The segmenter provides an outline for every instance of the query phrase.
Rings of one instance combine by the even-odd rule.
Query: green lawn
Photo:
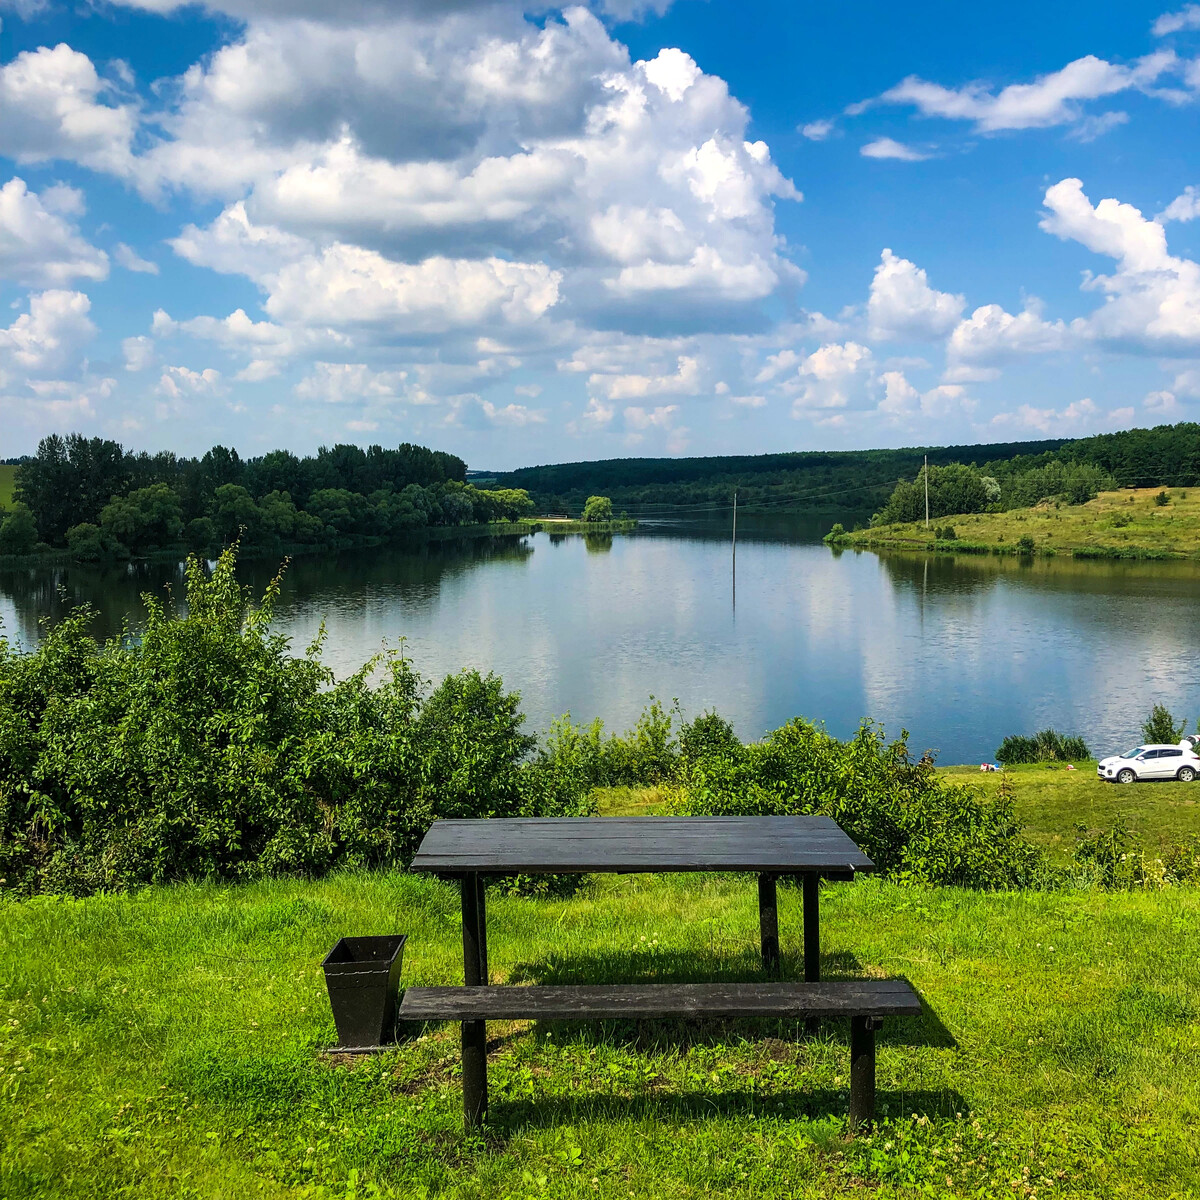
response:
[[[1200,1189],[1200,972],[1200,892],[984,894],[863,882],[828,885],[822,894],[824,971],[830,976],[905,975],[927,1003],[924,1019],[891,1024],[880,1038],[878,1078],[884,1122],[872,1138],[846,1142],[847,1028],[832,1022],[813,1040],[781,1023],[566,1026],[490,1025],[492,1109],[482,1137],[462,1133],[456,1030],[434,1026],[384,1058],[334,1062],[316,1052],[333,1037],[318,961],[339,934],[408,931],[405,983],[450,983],[461,977],[457,894],[451,886],[397,874],[231,887],[181,886],[76,902],[44,899],[0,908],[0,1196],[15,1197],[701,1197],[1194,1197]],[[745,878],[605,877],[568,901],[492,897],[488,914],[493,978],[513,982],[756,977],[756,888]],[[795,890],[780,892],[785,949],[796,946],[800,910]],[[784,970],[794,978],[801,965],[787,953]]]
[[[1122,820],[1139,835],[1148,850],[1175,844],[1200,833],[1200,781],[1189,784],[1169,781],[1122,785],[1106,783],[1097,778],[1095,761],[1076,763],[1077,771],[1067,771],[1064,764],[1010,767],[1017,811],[1029,838],[1058,855],[1068,854],[1075,843],[1075,823],[1083,823],[1091,829],[1109,829]],[[938,768],[940,773],[993,792],[1000,786],[1001,773],[981,773],[976,765]]]
[[[14,498],[13,494],[15,483],[16,466],[0,464],[0,508],[11,507]]]
[[[934,526],[951,525],[959,541],[1010,551],[1022,537],[1029,536],[1038,552],[1069,553],[1080,548],[1134,555],[1193,557],[1200,555],[1200,490],[1167,489],[1169,503],[1160,506],[1154,499],[1162,489],[1144,488],[1102,493],[1091,502],[1075,506],[1049,504],[1004,512],[940,517],[927,530],[922,522],[883,526],[850,534],[844,544],[926,550],[934,547]]]

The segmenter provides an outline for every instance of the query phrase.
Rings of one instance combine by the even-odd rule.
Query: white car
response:
[[[1177,745],[1147,744],[1136,746],[1125,754],[1107,757],[1099,762],[1097,772],[1099,778],[1108,782],[1129,783],[1146,780],[1177,780],[1190,783],[1200,775],[1200,758],[1192,741],[1186,739]]]

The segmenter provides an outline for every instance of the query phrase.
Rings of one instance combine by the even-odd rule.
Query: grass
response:
[[[16,466],[0,464],[0,508],[11,507],[14,501],[14,495]]]
[[[1183,558],[1200,557],[1200,490],[1168,489],[1169,504],[1160,507],[1154,499],[1162,489],[1148,488],[1101,493],[1095,500],[1076,506],[1047,504],[1000,513],[940,517],[933,525],[951,525],[957,536],[954,542],[935,542],[933,529],[926,530],[922,522],[878,527],[849,534],[841,544],[906,549],[974,550],[1012,553],[1021,538],[1032,537],[1036,553],[1070,553],[1080,557]]]
[[[923,1019],[891,1023],[881,1036],[877,1065],[882,1122],[873,1137],[846,1142],[847,1028],[832,1021],[813,1039],[782,1023],[490,1026],[492,1108],[482,1136],[463,1134],[456,1030],[434,1025],[390,1054],[370,1061],[333,1061],[317,1052],[334,1037],[318,961],[339,934],[403,930],[411,935],[403,969],[406,984],[453,982],[461,973],[457,894],[451,886],[396,873],[229,887],[186,885],[76,902],[45,899],[0,909],[0,1196],[17,1197],[689,1197],[1187,1197],[1200,1190],[1200,975],[1200,892],[990,894],[904,888],[868,880],[823,889],[823,969],[828,976],[905,975],[926,1001]],[[755,888],[745,878],[604,876],[570,900],[490,898],[492,978],[514,982],[757,977]],[[800,905],[794,888],[782,889],[780,915],[788,947],[795,947]],[[784,972],[796,978],[802,964],[785,952]]]
[[[1142,838],[1147,849],[1164,848],[1200,834],[1200,781],[1188,784],[1175,781],[1149,782],[1130,785],[1115,785],[1096,778],[1096,761],[1076,762],[1077,771],[1067,771],[1064,764],[1019,765],[1008,769],[1015,788],[1015,806],[1027,836],[1059,858],[1067,857],[1074,845],[1076,823],[1083,823],[1090,829],[1111,828],[1121,821]],[[977,766],[952,766],[939,768],[939,773],[978,786],[991,795],[1000,787],[1001,773],[981,773]]]

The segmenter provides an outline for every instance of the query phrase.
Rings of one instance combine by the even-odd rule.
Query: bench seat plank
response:
[[[735,1017],[829,1017],[852,1016],[874,1018],[918,1015],[921,1011],[920,1001],[910,984],[902,980],[856,980],[852,981],[809,983],[771,982],[680,984],[436,987],[407,988],[397,1016],[406,1020],[629,1019],[681,1016]]]

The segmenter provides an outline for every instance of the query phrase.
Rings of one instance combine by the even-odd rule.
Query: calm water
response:
[[[972,762],[992,756],[1003,735],[1051,726],[1083,734],[1094,751],[1111,752],[1136,740],[1139,722],[1155,700],[1194,719],[1200,711],[1196,646],[1200,644],[1200,569],[1190,563],[1129,565],[1043,560],[832,553],[817,540],[828,521],[746,518],[740,523],[735,589],[727,527],[646,525],[634,536],[590,539],[549,535],[429,545],[418,550],[377,552],[293,563],[285,579],[277,623],[301,648],[325,620],[329,632],[326,659],[339,674],[350,673],[383,644],[402,638],[420,673],[434,679],[465,666],[494,670],[521,693],[531,728],[540,729],[558,712],[624,729],[634,721],[649,695],[678,700],[686,714],[715,706],[750,738],[798,714],[823,721],[842,737],[871,715],[893,732],[908,728],[913,750],[936,749],[942,762]],[[124,614],[139,615],[139,592],[160,590],[178,571],[156,568],[0,572],[0,616],[10,636],[30,645],[38,637],[38,620],[83,599],[102,609],[98,632],[114,632]],[[264,565],[247,565],[245,580],[260,588],[272,572]]]

